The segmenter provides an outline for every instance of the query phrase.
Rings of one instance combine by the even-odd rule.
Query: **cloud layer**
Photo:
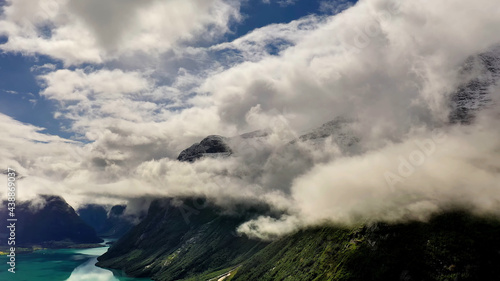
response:
[[[309,16],[284,24],[274,24],[260,28],[230,42],[219,40],[230,31],[231,22],[240,19],[237,1],[118,1],[54,1],[13,1],[5,8],[0,31],[10,39],[0,47],[3,51],[43,54],[62,61],[67,67],[60,69],[50,68],[38,77],[43,88],[41,95],[60,104],[53,116],[69,122],[74,137],[71,141],[44,134],[42,130],[0,114],[0,126],[4,127],[0,162],[14,166],[24,175],[20,189],[22,194],[60,193],[74,206],[94,200],[119,202],[143,196],[171,196],[204,195],[224,207],[237,200],[265,202],[286,215],[280,218],[263,217],[242,225],[239,230],[251,236],[266,239],[306,226],[326,222],[349,223],[368,220],[395,220],[425,217],[430,213],[454,204],[466,205],[477,211],[497,212],[500,198],[499,171],[498,87],[493,84],[486,90],[493,101],[481,112],[473,125],[449,125],[450,97],[463,82],[464,64],[469,57],[497,48],[500,13],[494,0],[480,0],[475,2],[364,0],[338,14]],[[192,164],[179,162],[175,159],[180,151],[208,135],[218,134],[230,137],[258,129],[268,129],[268,136],[236,141],[236,155],[222,159],[205,159]],[[322,141],[290,142],[299,136],[339,116],[350,122]],[[341,142],[350,134],[358,141],[353,147]],[[30,16],[37,10],[51,11],[35,17]],[[41,6],[55,5],[48,10]]]
[[[7,1],[1,22],[0,34],[7,36],[9,41],[1,46],[3,50],[8,51],[47,55],[61,60],[67,65],[75,65],[83,63],[101,63],[138,52],[150,55],[158,55],[178,45],[182,41],[209,39],[227,33],[229,21],[239,19],[239,2],[216,0],[168,0],[125,1],[109,0],[105,1],[57,0]]]

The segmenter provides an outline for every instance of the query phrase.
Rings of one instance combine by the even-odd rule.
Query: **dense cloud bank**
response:
[[[70,122],[75,138],[70,140],[44,134],[42,129],[0,115],[1,137],[0,162],[16,168],[26,177],[20,181],[19,194],[23,198],[50,193],[63,195],[70,204],[99,203],[114,204],[141,197],[204,195],[225,207],[239,200],[265,202],[286,214],[280,218],[263,217],[242,225],[238,231],[264,239],[326,221],[349,223],[370,220],[396,220],[425,217],[433,212],[459,203],[479,212],[499,213],[500,189],[500,135],[498,101],[499,91],[493,69],[499,69],[494,59],[486,69],[472,58],[487,52],[498,58],[500,14],[496,1],[416,1],[365,0],[338,14],[308,16],[289,23],[265,26],[231,42],[220,42],[232,23],[241,19],[238,1],[124,1],[109,1],[50,1],[58,8],[38,17],[29,17],[44,1],[12,1],[4,10],[0,32],[10,38],[2,47],[2,51],[49,55],[72,68],[43,68],[38,77],[43,86],[42,96],[60,103],[54,117]],[[480,107],[472,99],[470,106],[477,115],[468,126],[450,122],[451,98],[460,87],[475,79],[490,82],[480,90],[489,98]],[[231,138],[233,153],[230,157],[202,159],[193,163],[176,161],[179,152],[213,133]],[[341,125],[332,125],[332,132],[322,137],[295,139],[331,120],[343,120]],[[234,137],[255,130],[265,130],[266,134],[245,138]],[[50,26],[50,34],[42,35],[45,24]],[[100,67],[85,67],[90,63]]]

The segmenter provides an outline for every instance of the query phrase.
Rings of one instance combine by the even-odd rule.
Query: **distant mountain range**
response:
[[[103,242],[103,240],[97,236],[96,231],[82,220],[71,206],[62,198],[58,196],[42,195],[35,200],[17,203],[15,211],[16,225],[16,246],[21,247],[31,247],[35,245],[45,247],[57,248],[60,247],[71,247],[77,244],[90,244]],[[6,221],[8,214],[6,207],[0,210],[0,220]],[[7,234],[4,228],[0,228],[0,236],[4,240]],[[7,243],[1,243],[3,246]]]
[[[134,222],[136,218],[125,213],[127,206],[123,205],[116,205],[107,210],[106,206],[94,204],[89,204],[79,208],[77,211],[81,219],[93,228],[94,228],[99,237],[118,238],[122,236],[135,225]]]
[[[102,241],[98,236],[121,238],[99,259],[98,266],[123,270],[134,277],[150,277],[154,280],[215,280],[219,281],[288,280],[306,281],[335,280],[471,280],[494,281],[500,276],[500,221],[496,218],[476,216],[459,209],[450,209],[431,218],[429,222],[377,223],[347,227],[343,226],[325,225],[301,230],[271,242],[253,240],[235,233],[236,228],[244,222],[263,216],[278,216],[270,207],[254,203],[238,203],[230,210],[223,209],[202,198],[162,198],[152,202],[146,215],[137,226],[125,213],[126,206],[104,206],[89,204],[78,209],[78,213],[61,198],[56,196],[41,196],[41,200],[20,203],[15,211],[19,219],[18,238],[25,246],[40,245],[49,247],[70,246],[74,244],[97,243]],[[500,76],[500,51],[496,50],[471,57],[465,64],[460,74],[462,83],[450,96],[449,124],[471,124],[481,109],[492,105],[493,100],[488,90],[497,84]],[[177,160],[192,163],[205,157],[222,158],[244,153],[246,149],[259,147],[271,132],[263,130],[232,137],[211,135],[181,151]],[[313,130],[289,140],[283,149],[296,149],[298,144],[307,143],[313,147],[323,144],[328,139],[335,143],[344,154],[359,154],[361,137],[356,134],[352,126],[357,120],[341,117],[337,117]],[[276,166],[296,174],[304,172],[307,167],[284,163]],[[305,165],[313,160],[304,155],[301,159]],[[0,209],[0,219],[5,221],[7,214]],[[0,229],[0,238],[6,239],[6,231]],[[282,185],[291,185],[286,180],[280,179]]]
[[[76,211],[62,198],[58,196],[48,195],[42,195],[32,200],[16,203],[15,218],[17,218],[16,227],[16,246],[21,247],[30,248],[39,246],[45,248],[90,247],[95,247],[95,244],[104,241],[99,237],[114,238],[119,238],[134,226],[134,222],[135,218],[124,214],[126,207],[121,205],[113,206],[107,212],[105,206],[91,204],[82,207]],[[5,222],[8,217],[8,213],[6,207],[0,210],[0,219]],[[0,231],[0,238],[2,242],[7,238],[8,233],[2,228]],[[5,243],[0,243],[2,245],[8,245]]]

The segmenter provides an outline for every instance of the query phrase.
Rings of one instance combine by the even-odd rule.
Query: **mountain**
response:
[[[221,157],[227,157],[235,154],[247,152],[252,152],[263,148],[264,139],[270,135],[270,130],[260,130],[232,137],[226,137],[214,135],[208,136],[199,143],[194,144],[180,153],[177,160],[185,162],[193,162],[204,157],[210,157],[214,158]],[[355,120],[342,117],[336,117],[336,118],[300,136],[295,139],[291,139],[288,145],[283,149],[288,149],[299,142],[306,142],[311,145],[316,146],[322,145],[327,138],[331,137],[333,142],[337,144],[342,151],[349,152],[356,152],[358,143],[360,139],[351,128]],[[269,154],[273,152],[269,151]]]
[[[346,149],[355,145],[361,140],[356,135],[351,129],[351,125],[356,121],[343,117],[336,117],[336,118],[305,134],[300,136],[297,140],[304,141],[315,141],[322,140],[329,137],[332,137],[334,142],[342,148]]]
[[[242,206],[238,212],[226,213],[223,209],[196,198],[158,200],[152,203],[146,218],[111,247],[108,252],[99,258],[99,266],[125,270],[128,274],[138,277],[150,277],[154,280],[230,280],[234,281],[273,280],[303,281],[340,280],[350,281],[381,280],[425,281],[430,280],[497,280],[500,275],[500,222],[497,218],[476,215],[460,210],[449,210],[435,215],[425,222],[411,221],[396,223],[369,223],[355,227],[325,225],[306,228],[272,242],[262,242],[234,235],[234,231],[241,223],[269,212],[266,207]],[[229,157],[247,151],[263,149],[268,156],[260,157],[263,165],[253,163],[272,175],[284,170],[296,176],[307,170],[316,159],[312,159],[308,150],[324,144],[328,138],[338,146],[342,153],[357,153],[360,139],[352,129],[355,120],[338,117],[292,140],[275,152],[258,147],[268,135],[269,131],[258,131],[235,137],[210,136],[182,151],[178,156],[178,161],[193,162],[204,157]],[[450,124],[471,124],[478,112],[492,104],[489,88],[496,85],[500,74],[500,49],[469,58],[459,75],[462,82],[455,92],[450,95]],[[291,186],[291,178],[263,179],[264,186],[285,187]],[[281,155],[293,155],[293,159],[289,159]],[[327,156],[321,161],[329,161]]]
[[[127,206],[123,205],[115,205],[110,209],[103,227],[98,231],[99,235],[105,237],[118,238],[122,236],[130,230],[134,225],[135,217],[125,215],[125,211]]]
[[[80,207],[76,210],[81,219],[90,226],[98,233],[104,226],[107,219],[107,215],[108,213],[105,206],[94,204],[89,204]]]
[[[272,243],[248,260],[233,274],[232,281],[257,280],[261,281],[274,280],[306,281],[313,280],[371,280],[375,281],[398,280],[423,280],[476,280],[489,281],[498,280],[500,259],[500,220],[475,216],[459,210],[446,212],[435,216],[428,222],[412,222],[393,224],[381,223],[349,229],[341,227],[326,226],[303,230]]]
[[[62,198],[58,196],[42,195],[33,201],[23,202],[18,202],[15,209],[16,227],[16,246],[24,246],[29,247],[35,245],[39,245],[45,247],[59,247],[72,246],[76,244],[101,243],[103,240],[96,236],[95,230],[84,222],[77,214],[73,208]],[[5,222],[8,215],[6,207],[0,210],[0,219]],[[6,229],[4,226],[0,231],[1,237],[6,237]]]
[[[374,223],[355,227],[331,226],[311,227],[281,238],[270,243],[251,240],[234,235],[234,228],[245,219],[240,215],[224,215],[218,207],[210,206],[200,207],[199,200],[188,199],[180,203],[173,199],[153,201],[145,220],[111,247],[109,251],[99,258],[98,266],[124,270],[130,275],[137,277],[150,277],[154,280],[230,280],[234,281],[263,280],[288,280],[292,281],[333,280],[351,281],[366,280],[380,281],[393,280],[474,280],[491,281],[496,280],[500,273],[500,221],[495,218],[474,215],[461,210],[451,210],[434,216],[428,222]],[[247,210],[246,213],[258,213],[263,210]]]
[[[237,226],[258,214],[266,211],[265,207],[241,205],[231,213],[225,212],[220,208],[198,198],[186,198],[181,201],[177,199],[163,199],[152,202],[145,219],[110,247],[109,251],[98,258],[98,266],[123,270],[128,274],[135,277],[151,277],[155,280],[179,280],[197,276],[215,274],[219,271],[235,267],[249,258],[263,248],[267,243],[237,236],[234,232]]]
[[[82,220],[94,228],[97,234],[102,237],[118,238],[122,236],[134,226],[134,217],[125,215],[126,205],[118,205],[112,206],[108,212],[105,206],[93,204],[89,204],[79,208],[77,211]]]
[[[204,199],[186,198],[180,201],[176,199],[164,199],[153,202],[145,219],[110,248],[108,252],[99,258],[98,266],[123,270],[133,277],[149,277],[155,280],[233,280],[291,280],[303,281],[338,280],[405,280],[497,280],[500,270],[497,266],[500,262],[500,223],[498,219],[475,215],[459,210],[451,210],[434,216],[428,222],[374,223],[352,227],[326,225],[307,228],[272,242],[257,241],[235,235],[234,231],[241,223],[269,212],[266,207],[243,206],[237,212],[227,213],[217,206],[205,203]],[[339,118],[327,123],[291,142],[287,149],[293,148],[296,142],[312,142],[316,144],[329,138],[346,149],[357,146],[358,138],[349,132],[350,120]],[[226,153],[239,153],[234,148],[227,148],[233,139],[218,137],[215,142],[215,147],[225,147]],[[205,149],[198,159],[221,153],[219,149]],[[246,138],[261,138],[262,134],[252,135]]]
[[[463,81],[459,86],[456,92],[452,93],[450,101],[450,105],[451,109],[449,118],[452,123],[470,124],[474,119],[477,112],[481,109],[486,107],[491,104],[492,98],[489,92],[490,88],[498,84],[500,77],[500,47],[490,51],[471,57],[467,60],[462,68],[459,79]]]
[[[186,149],[181,152],[177,159],[180,161],[192,162],[205,156],[209,156],[213,157],[218,156],[226,156],[232,154],[232,151],[226,143],[227,139],[221,136],[213,135],[205,138],[199,143],[194,144],[190,147]]]

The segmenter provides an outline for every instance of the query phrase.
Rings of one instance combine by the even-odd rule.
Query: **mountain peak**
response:
[[[231,155],[232,151],[228,145],[226,138],[218,135],[210,135],[205,138],[199,143],[194,144],[190,147],[182,151],[178,156],[177,160],[187,162],[193,162],[205,156],[210,156],[214,157]]]

